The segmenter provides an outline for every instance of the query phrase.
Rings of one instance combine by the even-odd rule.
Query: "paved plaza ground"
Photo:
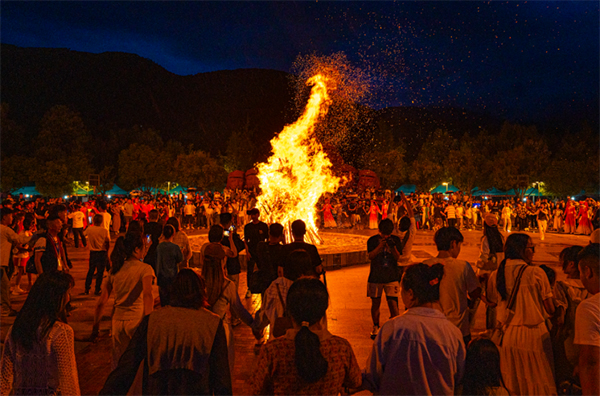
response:
[[[77,284],[72,292],[72,300],[76,307],[69,318],[69,323],[75,331],[77,361],[82,395],[92,395],[98,393],[110,371],[111,342],[109,333],[112,298],[105,309],[104,316],[101,326],[101,336],[93,343],[85,340],[90,336],[94,309],[98,297],[92,295],[83,295],[84,281],[87,272],[89,251],[84,248],[75,249],[71,247],[68,252],[74,265],[72,272]],[[370,315],[370,299],[366,297],[366,283],[370,267],[367,264],[327,271],[327,283],[330,294],[330,306],[328,312],[328,328],[334,334],[348,339],[353,347],[360,367],[364,367],[372,346],[372,342],[369,336],[372,326]],[[254,345],[255,340],[247,326],[241,324],[234,329],[236,358],[233,376],[233,394],[249,394],[247,381],[251,376],[256,358]],[[530,233],[536,246],[534,261],[536,265],[547,264],[556,270],[558,279],[564,278],[557,261],[559,252],[565,247],[572,245],[587,245],[590,237],[548,233],[545,241],[540,241],[539,234]],[[419,259],[434,257],[437,253],[433,240],[433,231],[418,231],[412,253]],[[481,231],[463,231],[465,239],[459,258],[474,263],[479,254]],[[482,303],[477,314],[474,332],[482,331],[485,326],[485,310]],[[242,299],[252,314],[260,304],[260,296],[255,296],[251,299]],[[1,327],[1,340],[5,339],[6,333],[14,321],[14,318],[2,318]],[[27,296],[12,296],[14,309],[20,309]],[[245,274],[241,274],[239,294],[244,295],[246,289]],[[382,323],[389,317],[386,304],[382,304]],[[360,231],[335,231],[373,235],[375,230],[364,230]],[[195,231],[190,234],[206,233]],[[22,284],[27,283],[24,277]]]

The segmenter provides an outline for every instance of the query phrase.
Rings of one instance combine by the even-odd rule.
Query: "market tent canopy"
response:
[[[23,187],[13,192],[13,195],[18,195],[22,193],[24,195],[34,196],[35,195],[42,195],[36,190],[35,186],[30,186],[26,187]]]
[[[430,191],[432,193],[438,193],[455,192],[459,191],[459,189],[453,185],[447,185],[449,186],[441,185],[437,186],[437,187]]]
[[[113,189],[111,189],[104,194],[106,195],[128,195],[128,192],[119,187],[115,184],[114,184],[112,188]]]
[[[473,189],[471,195],[474,196],[501,196],[506,195],[508,194],[501,191],[494,187],[487,190],[481,190],[478,188]]]
[[[410,185],[406,184],[401,186],[394,192],[398,193],[402,192],[405,194],[410,194],[416,192],[416,185]]]
[[[168,191],[168,194],[179,194],[180,192],[185,194],[186,192],[187,194],[187,188],[184,187],[180,185]]]
[[[527,196],[531,196],[538,197],[542,196],[542,195],[537,188],[529,188],[525,193],[524,195]]]

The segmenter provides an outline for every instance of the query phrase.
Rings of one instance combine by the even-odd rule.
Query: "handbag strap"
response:
[[[278,293],[279,298],[284,310],[285,313],[286,311],[286,306],[280,289],[279,284],[276,283],[276,286]]]
[[[517,275],[513,289],[507,303],[507,310],[512,311],[516,302],[516,298],[517,292],[519,288],[521,279],[525,269],[528,265],[522,265]],[[508,322],[512,316],[511,314],[507,319],[506,324],[508,324]]]

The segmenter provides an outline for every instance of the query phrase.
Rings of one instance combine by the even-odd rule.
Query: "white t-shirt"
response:
[[[115,274],[110,274],[107,281],[111,284],[114,294],[114,307],[113,320],[142,320],[144,311],[143,294],[143,279],[147,277],[155,278],[155,274],[153,268],[149,265],[138,260],[133,259],[125,262],[122,268]]]
[[[524,271],[520,283],[519,289],[516,296],[516,300],[514,308],[514,314],[511,319],[509,325],[514,326],[537,326],[545,322],[545,310],[543,301],[554,296],[545,272],[537,266],[529,265]],[[491,274],[487,284],[487,290],[486,295],[489,300],[498,304],[497,311],[497,318],[499,322],[504,322],[508,316],[507,301],[502,299],[497,289],[497,281],[498,269]],[[512,292],[517,275],[521,266],[527,264],[522,260],[507,259],[505,266],[505,281],[507,296]]]
[[[416,221],[414,217],[410,219],[411,223],[409,230],[410,234],[406,243],[403,247],[402,252],[398,260],[398,266],[407,266],[412,263],[411,256],[412,249],[414,240],[416,236]],[[404,239],[404,235],[400,236],[401,241]]]
[[[99,213],[103,216],[103,221],[102,226],[108,230],[109,231],[110,231],[111,217],[111,215],[110,214],[106,212],[101,212],[103,213]]]
[[[576,312],[574,344],[583,345],[588,345],[600,347],[600,292],[581,302],[578,307]]]
[[[68,217],[72,219],[73,219],[73,228],[83,228],[84,226],[84,222],[85,214],[80,211],[76,211],[74,212],[69,214]]]
[[[90,251],[105,251],[105,243],[107,240],[110,241],[110,234],[108,230],[101,225],[101,226],[92,225],[85,230],[84,234],[88,239]]]
[[[184,214],[187,215],[192,215],[194,214],[196,209],[195,205],[189,203],[185,205],[184,210]]]
[[[128,217],[132,217],[133,215],[133,205],[131,202],[127,202],[123,207],[124,216]]]
[[[444,265],[444,274],[440,282],[440,298],[439,303],[447,319],[459,328],[465,337],[470,334],[467,294],[471,293],[481,286],[470,264],[465,261],[456,259],[450,257],[448,258],[432,258],[423,262],[430,266],[440,263]]]

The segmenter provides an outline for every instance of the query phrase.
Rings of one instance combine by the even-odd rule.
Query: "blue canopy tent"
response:
[[[26,187],[23,187],[17,190],[12,193],[14,195],[18,195],[22,193],[24,196],[28,196],[31,197],[37,195],[42,195],[36,190],[35,186],[30,186]]]
[[[534,197],[539,197],[543,195],[539,192],[538,188],[530,188],[525,192],[524,196],[529,197],[529,196]]]
[[[472,196],[502,196],[507,194],[503,192],[494,187],[487,190],[481,190],[478,188],[476,188],[472,190]]]
[[[108,195],[128,195],[128,192],[119,187],[115,184],[114,184],[112,188],[104,194]]]
[[[184,187],[180,185],[174,188],[173,188],[166,193],[170,195],[173,194],[179,194],[180,192],[184,194],[188,193],[187,192],[187,188]]]
[[[455,192],[459,191],[459,189],[453,185],[447,185],[449,186],[442,185],[437,186],[437,187],[430,191],[433,195],[433,193],[438,193]]]
[[[405,194],[411,194],[416,192],[416,185],[410,185],[406,184],[401,186],[394,192],[398,193],[402,192]]]

